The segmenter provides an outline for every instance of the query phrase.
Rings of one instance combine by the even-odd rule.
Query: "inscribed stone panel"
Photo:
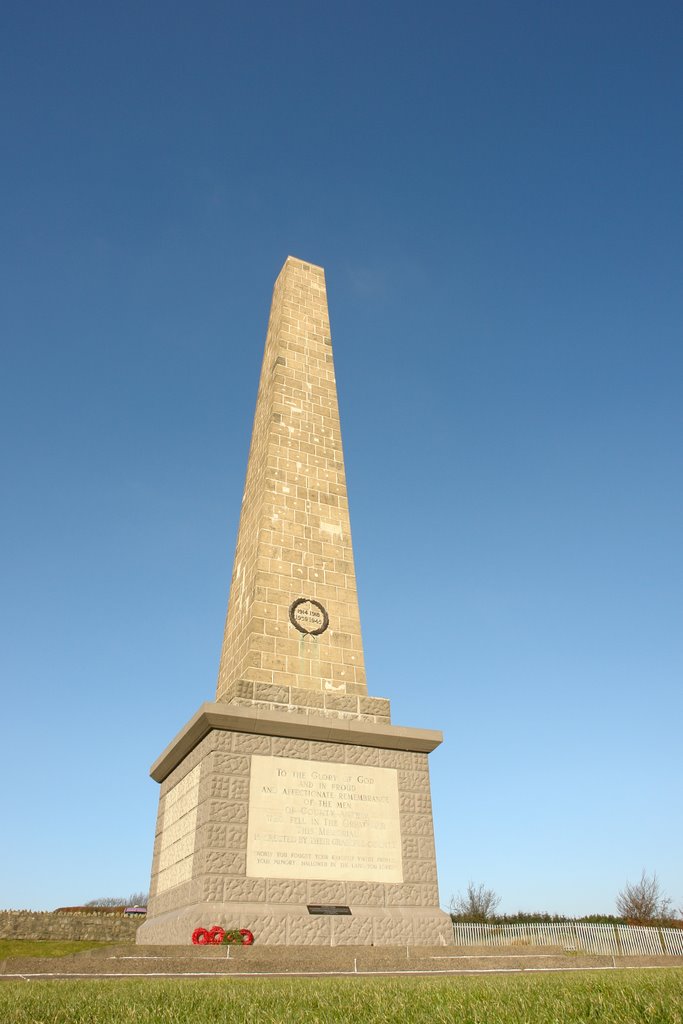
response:
[[[340,764],[278,757],[253,755],[251,771],[247,849],[247,876],[254,877],[372,881],[390,883],[402,882],[403,878],[396,770],[376,767],[362,768]]]

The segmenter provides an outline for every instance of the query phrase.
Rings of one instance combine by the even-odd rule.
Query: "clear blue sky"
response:
[[[497,889],[505,911],[614,912],[614,894],[645,867],[683,907],[681,784],[682,641],[683,11],[679,3],[531,2],[288,4],[6,2],[0,28],[1,163],[2,517],[2,801],[6,831],[0,850],[0,906],[47,908],[147,888],[158,795],[147,768],[203,700],[213,699],[255,396],[273,279],[289,252],[326,267],[370,691],[392,699],[395,723],[444,729],[445,742],[431,760],[442,903],[473,879]]]

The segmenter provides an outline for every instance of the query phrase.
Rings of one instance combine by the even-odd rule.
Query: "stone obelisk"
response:
[[[140,943],[188,943],[195,927],[247,928],[265,944],[428,944],[453,941],[450,919],[439,907],[427,756],[441,741],[441,733],[391,725],[389,700],[367,696],[359,613],[324,274],[323,269],[289,256],[275,284],[258,393],[215,702],[204,704],[152,766],[152,778],[161,783],[148,918],[137,934]]]

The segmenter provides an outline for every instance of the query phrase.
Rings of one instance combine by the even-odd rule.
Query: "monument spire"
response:
[[[290,256],[279,274],[274,289],[258,392],[216,695],[218,702],[241,703],[255,700],[290,706],[311,706],[311,691],[321,698],[314,706],[324,707],[324,695],[364,696],[367,692],[326,290],[323,269]]]

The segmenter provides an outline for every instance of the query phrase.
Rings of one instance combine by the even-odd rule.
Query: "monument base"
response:
[[[139,944],[189,944],[195,927],[249,928],[259,944],[367,945],[452,944],[451,917],[439,908],[427,756],[441,741],[440,733],[399,727],[360,719],[214,703],[203,706],[152,767],[152,777],[162,782],[147,920],[136,933]]]
[[[448,914],[440,910],[427,911],[419,908],[388,909],[384,908],[354,907],[350,916],[311,915],[306,906],[265,907],[255,904],[206,903],[158,916],[142,925],[137,932],[137,943],[149,945],[187,945],[195,928],[219,926],[227,930],[236,926],[250,929],[259,945],[390,946],[407,945],[450,945],[453,941],[453,926]]]

